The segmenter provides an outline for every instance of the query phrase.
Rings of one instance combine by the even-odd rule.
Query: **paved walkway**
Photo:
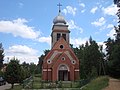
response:
[[[4,90],[9,89],[11,88],[11,84],[6,83],[6,85],[4,85],[0,86],[0,90]]]
[[[109,86],[102,90],[120,90],[120,80],[111,78],[109,80]]]

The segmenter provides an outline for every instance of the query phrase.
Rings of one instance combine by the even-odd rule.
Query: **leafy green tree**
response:
[[[4,50],[1,42],[0,45],[0,71],[3,66],[3,63],[4,59],[3,61],[4,55]]]
[[[21,80],[21,69],[18,59],[13,58],[12,60],[11,58],[11,60],[7,67],[6,66],[5,78],[8,83],[12,84],[12,88],[11,86],[12,89],[14,87],[14,83],[19,83]]]

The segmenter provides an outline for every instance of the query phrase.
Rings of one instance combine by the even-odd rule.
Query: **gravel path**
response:
[[[4,90],[9,89],[11,88],[11,84],[6,83],[6,85],[4,85],[0,86],[0,90]]]
[[[111,78],[109,80],[109,86],[102,90],[120,90],[120,80]]]

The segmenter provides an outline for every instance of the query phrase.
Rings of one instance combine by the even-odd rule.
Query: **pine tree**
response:
[[[106,55],[108,62],[108,74],[111,76],[118,78],[120,78],[120,0],[114,0],[114,3],[117,4],[118,9],[119,8],[117,13],[118,19],[118,26],[115,26],[115,32],[116,32],[115,36],[115,40],[113,40],[109,38],[106,43],[107,48],[106,46],[107,56]]]
[[[74,51],[76,55],[80,61],[80,78],[82,79],[95,77],[99,75],[99,71],[100,67],[99,68],[100,64],[99,66],[100,62],[98,62],[102,59],[103,61],[103,58],[99,49],[99,47],[97,43],[95,42],[97,41],[92,40],[92,37],[90,37],[89,41],[86,41],[85,45],[78,46],[80,47],[78,48],[74,48]]]
[[[14,87],[14,83],[18,83],[21,82],[21,78],[22,76],[21,75],[23,74],[20,74],[24,72],[21,72],[21,68],[18,60],[14,58],[13,58],[8,65],[6,69],[5,76],[6,81],[12,85],[12,89]]]

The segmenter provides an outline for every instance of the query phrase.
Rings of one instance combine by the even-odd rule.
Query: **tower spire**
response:
[[[61,8],[60,7],[63,5],[59,3],[59,4],[56,5],[59,7],[59,13],[61,12]]]

